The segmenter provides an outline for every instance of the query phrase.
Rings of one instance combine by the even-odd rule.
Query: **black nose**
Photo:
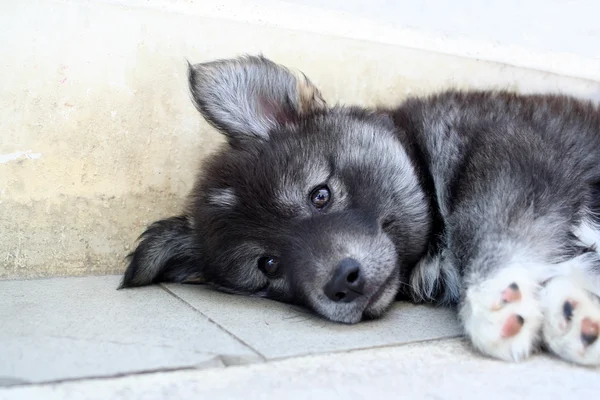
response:
[[[336,302],[351,302],[362,295],[362,292],[364,288],[364,280],[360,272],[360,263],[356,260],[352,258],[344,258],[339,264],[331,280],[325,285],[324,290],[325,293],[328,298]]]

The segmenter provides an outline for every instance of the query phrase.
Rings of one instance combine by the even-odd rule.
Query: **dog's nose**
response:
[[[325,285],[324,290],[325,293],[328,298],[336,302],[350,302],[363,295],[364,284],[364,280],[360,272],[360,263],[356,260],[352,258],[345,258],[339,263],[333,276],[329,282]]]

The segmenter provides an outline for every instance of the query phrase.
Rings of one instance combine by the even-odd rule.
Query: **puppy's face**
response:
[[[424,251],[429,227],[428,206],[410,161],[397,136],[396,129],[387,115],[354,108],[327,107],[318,90],[302,75],[297,75],[263,58],[251,57],[189,66],[189,78],[192,97],[200,113],[229,139],[223,148],[207,160],[191,194],[188,208],[184,216],[159,221],[149,227],[132,255],[122,286],[137,286],[159,281],[206,282],[224,291],[265,297],[306,306],[328,319],[348,323],[378,316],[390,305],[407,274],[407,267],[415,263]]]
[[[228,136],[228,144],[206,162],[192,195],[189,212],[194,216],[195,230],[202,236],[206,268],[201,272],[204,280],[225,291],[262,296],[307,306],[330,320],[354,323],[365,317],[378,317],[393,300],[401,283],[402,269],[422,253],[426,234],[429,228],[426,202],[408,157],[397,138],[394,126],[386,116],[357,109],[327,108],[318,91],[306,80],[262,58],[248,58],[241,60],[202,64],[190,68],[190,83],[196,105],[204,117]]]

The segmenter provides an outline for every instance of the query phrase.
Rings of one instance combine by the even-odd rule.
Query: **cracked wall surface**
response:
[[[24,0],[0,4],[0,50],[5,57],[0,66],[2,81],[0,116],[0,279],[119,273],[124,269],[123,259],[145,226],[153,220],[177,213],[192,182],[201,159],[222,143],[222,138],[201,119],[189,100],[186,79],[186,59],[195,62],[258,52],[290,67],[302,70],[320,87],[329,103],[351,103],[365,105],[394,104],[409,95],[422,94],[449,87],[470,88],[507,88],[520,91],[560,91],[591,99],[600,99],[600,83],[485,62],[375,43],[151,9],[99,2],[39,1]]]

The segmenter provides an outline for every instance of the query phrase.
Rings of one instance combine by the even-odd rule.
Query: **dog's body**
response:
[[[397,296],[408,296],[416,300],[457,305],[467,334],[480,351],[499,358],[518,360],[527,356],[543,342],[562,358],[582,364],[600,364],[600,299],[600,258],[596,250],[600,237],[600,108],[590,103],[560,96],[522,96],[501,92],[447,92],[426,98],[409,99],[396,109],[378,110],[326,106],[317,89],[307,80],[263,58],[251,57],[190,66],[190,86],[196,106],[207,120],[228,136],[228,144],[205,162],[183,215],[156,222],[143,235],[124,276],[123,288],[164,281],[205,282],[228,292],[257,295],[307,306],[328,319],[349,323],[381,315]]]

